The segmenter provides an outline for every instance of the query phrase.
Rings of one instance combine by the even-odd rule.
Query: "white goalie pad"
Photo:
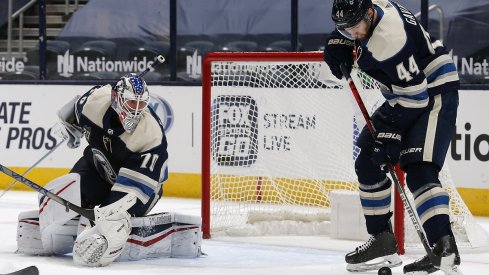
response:
[[[48,226],[54,223],[59,224],[63,224],[66,222],[79,215],[79,214],[52,200],[48,197],[40,193],[39,196],[39,203],[40,207],[39,212],[39,220],[41,231],[42,231]],[[80,184],[80,175],[76,173],[71,173],[55,179],[48,183],[44,188],[75,205],[81,205]]]
[[[76,237],[76,232],[78,224],[78,213],[67,209],[55,201],[46,196],[39,194],[39,225],[42,244],[46,252],[50,252],[54,254],[66,254],[72,251],[73,244]],[[80,176],[75,173],[70,173],[54,180],[48,183],[45,188],[51,192],[76,205],[80,205],[81,200],[80,193]]]
[[[51,255],[50,251],[45,251],[42,244],[40,231],[39,226],[39,219],[38,210],[33,210],[29,211],[24,211],[20,213],[18,217],[17,236],[17,253],[20,253],[28,255]]]
[[[70,253],[76,236],[76,227],[78,224],[78,219],[77,217],[69,221],[62,225],[56,225],[48,228],[44,233],[46,236],[49,231],[49,238],[44,238],[49,240],[49,245],[45,247],[41,239],[41,233],[39,223],[39,210],[32,210],[30,211],[25,211],[20,213],[18,217],[17,238],[17,253],[21,253],[27,255],[32,255],[47,256],[55,254],[63,254]]]
[[[173,213],[160,213],[142,217],[131,218],[132,226],[132,230],[126,245],[123,251],[116,261],[132,261],[151,258],[171,257],[178,258],[195,258],[204,254],[201,251],[202,234],[201,229],[201,218],[196,216],[192,216]]]

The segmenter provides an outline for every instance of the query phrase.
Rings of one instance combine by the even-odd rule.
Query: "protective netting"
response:
[[[262,221],[290,221],[303,223],[328,221],[329,217],[330,195],[332,190],[359,190],[353,164],[360,149],[353,144],[364,124],[363,117],[359,116],[346,82],[338,80],[330,75],[325,64],[319,59],[314,62],[255,62],[239,61],[211,62],[211,130],[210,181],[210,227],[213,233],[246,231],[246,225]],[[474,246],[467,227],[475,224],[472,216],[454,187],[447,169],[443,169],[442,183],[451,196],[450,208],[457,240],[467,246]],[[380,84],[355,68],[352,75],[368,110],[372,113],[384,100],[380,93]],[[417,246],[419,240],[408,217],[406,221],[406,242]]]

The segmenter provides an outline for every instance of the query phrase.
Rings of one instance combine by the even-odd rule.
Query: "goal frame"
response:
[[[211,219],[210,197],[211,144],[211,97],[212,81],[211,70],[213,62],[316,62],[324,62],[323,56],[323,52],[214,52],[206,55],[202,65],[202,160],[201,164],[202,186],[202,195],[201,208],[203,237],[207,239],[211,238],[210,218]],[[404,241],[404,209],[398,189],[394,187],[394,230],[399,248],[399,254],[404,254],[405,250]],[[404,173],[397,167],[396,173],[400,180],[404,189]]]

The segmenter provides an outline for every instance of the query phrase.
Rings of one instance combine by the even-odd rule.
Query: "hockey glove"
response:
[[[62,138],[68,140],[67,144],[69,148],[73,149],[79,147],[80,143],[80,140],[83,135],[83,129],[79,126],[76,125],[77,120],[76,119],[75,110],[75,106],[80,97],[81,96],[77,95],[60,109],[58,110],[57,114],[61,122],[56,125],[55,132]]]
[[[394,131],[379,131],[377,134],[372,154],[372,162],[376,165],[382,166],[386,163],[390,163],[395,164],[399,162],[400,153],[401,149],[401,134]]]
[[[335,29],[329,37],[326,45],[324,50],[324,54],[323,58],[328,65],[333,75],[339,79],[342,79],[343,75],[340,68],[340,64],[346,64],[350,71],[353,64],[353,53],[355,42],[344,37],[337,31]]]
[[[88,227],[78,235],[73,246],[73,260],[76,264],[95,267],[102,266],[106,266],[113,262],[123,251],[132,228],[129,214],[125,211],[121,211],[113,214],[105,219],[96,221],[95,226],[90,228]]]
[[[81,127],[65,122],[58,122],[53,128],[53,132],[54,132],[63,139],[68,141],[67,142],[67,146],[71,149],[73,149],[79,147],[81,137],[83,137],[83,130]]]

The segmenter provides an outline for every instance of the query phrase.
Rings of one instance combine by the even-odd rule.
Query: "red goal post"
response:
[[[215,226],[220,229],[234,226],[239,223],[246,223],[249,213],[256,214],[266,208],[272,208],[274,214],[299,210],[311,211],[329,207],[329,202],[322,202],[323,198],[317,198],[315,194],[319,189],[328,201],[329,191],[343,188],[357,191],[355,176],[351,168],[345,169],[349,180],[344,180],[345,176],[334,175],[334,180],[324,180],[324,175],[332,171],[340,170],[342,166],[335,166],[326,173],[313,171],[314,179],[310,181],[310,175],[303,175],[301,170],[295,170],[279,153],[268,151],[294,151],[286,147],[288,141],[285,136],[275,135],[271,141],[262,137],[258,138],[258,130],[251,127],[249,123],[256,125],[257,121],[248,122],[247,128],[228,127],[224,124],[243,115],[229,112],[240,112],[239,108],[245,109],[247,117],[258,117],[257,100],[263,100],[264,105],[283,97],[283,103],[288,109],[300,104],[304,107],[301,112],[307,113],[307,109],[315,109],[322,113],[324,109],[341,108],[328,115],[334,123],[341,118],[341,111],[344,106],[335,103],[334,99],[343,93],[350,93],[346,82],[337,80],[325,71],[325,65],[322,52],[249,52],[245,53],[210,53],[205,57],[202,67],[202,206],[202,228],[204,238],[210,238]],[[399,245],[399,252],[404,253],[406,226],[403,205],[397,190],[394,187],[394,229]],[[465,225],[472,216],[450,181],[449,192],[452,199],[453,209],[460,223]],[[245,142],[239,145],[234,144],[239,152],[246,150],[253,153],[246,156],[227,155],[226,139],[233,135],[237,138],[244,134],[256,139],[251,147]],[[381,97],[380,88],[375,81],[359,70],[355,70],[355,81],[359,89],[367,90],[377,98]],[[298,116],[293,114],[286,118],[281,117],[277,128],[295,127],[291,121],[298,119],[304,122],[301,127],[315,127],[322,122],[318,117]],[[325,102],[334,102],[326,108],[318,102],[317,98],[331,90],[337,92]],[[278,157],[253,172],[247,171],[256,167],[261,158],[271,158]],[[314,136],[307,134],[297,138],[306,143],[314,143]],[[279,163],[285,161],[277,170],[269,169],[266,165]],[[324,163],[336,162],[340,158],[336,155]],[[343,165],[350,166],[355,160],[347,158]],[[280,194],[280,188],[289,188],[293,186],[295,190],[287,190]],[[402,182],[404,178],[402,171],[396,171]],[[229,216],[230,220],[216,221],[225,216]],[[324,185],[332,186],[331,190],[324,191]],[[284,204],[283,209],[275,211],[279,204]],[[278,191],[280,198],[269,198],[265,196],[276,196]],[[309,166],[296,168],[309,171]],[[229,117],[223,120],[219,115],[225,114]],[[314,153],[314,149],[306,148],[306,152]],[[243,185],[244,181],[251,182],[251,186]],[[278,108],[274,105],[266,105],[271,109]],[[324,147],[322,143],[318,143],[316,148]],[[227,106],[228,110],[222,110],[221,106]],[[416,240],[415,230],[407,230],[412,232]],[[264,122],[267,126],[273,119]],[[314,157],[310,164],[315,166]],[[318,141],[325,131],[318,135]],[[267,148],[267,141],[273,149]],[[335,185],[339,181],[347,183]],[[273,191],[268,186],[274,184]],[[307,211],[306,216],[310,217],[311,213]],[[240,103],[246,107],[238,107]],[[303,158],[295,156],[291,159]],[[346,146],[351,142],[347,139]],[[300,172],[300,176],[293,175]],[[376,103],[371,106],[373,110]],[[464,228],[462,234],[466,233]]]
[[[214,62],[226,62],[230,61],[243,62],[323,62],[323,54],[320,52],[286,52],[288,53],[276,52],[269,53],[261,52],[254,53],[211,53],[206,56],[204,60],[202,71],[203,98],[202,99],[202,127],[203,131],[202,138],[202,214],[203,222],[202,227],[204,238],[210,238],[211,234],[210,221],[211,214],[210,203],[210,183],[211,178],[210,174],[211,168],[211,114],[212,64]],[[402,244],[404,241],[404,215],[403,206],[397,190],[395,190],[395,219],[394,226],[398,242]],[[400,244],[400,253],[404,253],[404,246]],[[397,174],[403,179],[402,173]]]

